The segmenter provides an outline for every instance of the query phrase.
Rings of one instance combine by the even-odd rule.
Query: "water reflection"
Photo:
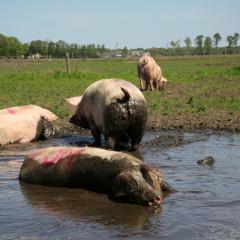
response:
[[[28,202],[34,207],[51,215],[69,218],[79,221],[97,222],[106,225],[124,225],[130,227],[138,227],[142,226],[148,222],[150,217],[154,214],[161,214],[161,208],[148,208],[141,206],[111,202],[106,196],[81,189],[72,189],[53,187],[39,186],[25,183],[21,183],[20,188],[22,193]]]

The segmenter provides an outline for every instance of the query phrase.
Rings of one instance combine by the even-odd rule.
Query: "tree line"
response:
[[[35,40],[28,43],[22,43],[15,37],[10,37],[0,34],[0,57],[29,57],[37,55],[44,58],[61,58],[65,57],[67,52],[71,58],[94,58],[98,57],[102,55],[106,52],[111,50],[105,48],[105,45],[94,45],[96,44],[81,45],[74,43],[69,44],[62,40],[55,42],[51,41]]]
[[[71,58],[93,58],[100,57],[106,54],[109,56],[119,56],[117,55],[125,56],[129,55],[131,52],[140,53],[145,51],[150,52],[151,55],[156,56],[163,55],[167,56],[174,55],[198,55],[221,54],[225,54],[240,53],[240,48],[238,45],[240,34],[235,33],[226,37],[228,45],[224,47],[219,47],[219,43],[222,41],[222,37],[219,33],[215,33],[212,37],[200,35],[196,36],[194,40],[187,36],[184,40],[184,46],[180,45],[181,40],[171,41],[166,48],[154,48],[156,47],[145,49],[132,49],[128,50],[126,46],[122,49],[110,49],[105,47],[105,45],[96,45],[94,44],[82,45],[74,43],[69,44],[62,40],[55,42],[51,41],[35,40],[28,43],[22,43],[15,37],[11,37],[0,34],[0,57],[3,58],[33,57],[37,55],[43,58],[61,58],[65,57],[67,52]]]
[[[167,46],[167,48],[151,48],[147,49],[151,54],[152,55],[198,55],[221,54],[227,54],[240,53],[240,47],[238,46],[238,42],[240,38],[240,37],[239,33],[235,33],[232,35],[227,36],[226,39],[228,45],[223,47],[219,47],[219,43],[222,41],[222,37],[219,33],[215,33],[212,37],[208,36],[199,35],[195,37],[194,42],[192,41],[190,37],[186,37],[184,40],[184,46],[180,47],[180,40],[172,41],[170,42],[170,46]],[[193,43],[195,44],[193,47]]]

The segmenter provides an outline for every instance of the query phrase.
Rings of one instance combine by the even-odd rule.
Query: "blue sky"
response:
[[[58,0],[0,0],[0,32],[6,35],[18,37],[22,42],[26,42],[39,39],[56,41],[61,39],[69,43],[90,44],[90,43],[103,44],[113,49],[118,41],[118,47],[122,47],[127,46],[128,48],[139,47],[145,48],[154,46],[159,47],[166,47],[170,41],[180,39],[183,46],[183,40],[188,36],[193,40],[198,35],[211,36],[218,31],[223,37],[222,45],[224,45],[226,37],[236,32],[240,33],[240,0],[219,0],[217,1],[209,0],[122,0]]]

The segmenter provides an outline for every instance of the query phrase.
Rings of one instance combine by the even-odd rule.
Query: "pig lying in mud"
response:
[[[120,149],[123,143],[130,143],[132,151],[133,150],[137,149],[143,135],[147,119],[147,106],[145,98],[139,89],[132,84],[124,80],[118,79],[104,79],[96,82],[89,86],[84,92],[80,102],[77,107],[76,113],[71,117],[70,122],[83,128],[90,129],[95,141],[94,145],[99,146],[101,145],[101,134],[103,134],[107,143],[107,147],[113,150],[114,149]]]
[[[108,194],[110,199],[121,202],[125,202],[142,205],[160,205],[163,201],[165,195],[174,191],[165,181],[162,173],[155,167],[146,165],[140,160],[128,154],[96,148],[85,147],[81,148],[75,147],[51,147],[36,151],[26,157],[20,170],[19,176],[19,180],[24,182],[41,185],[67,187],[75,188],[80,187],[102,193]]]
[[[45,123],[46,125],[48,120],[49,122],[57,119],[57,116],[48,110],[35,105],[29,105],[25,106],[12,107],[5,109],[0,110],[0,145],[3,145],[11,143],[27,143],[39,139],[43,135],[45,128],[44,130]]]
[[[144,89],[145,91],[148,90],[154,91],[154,87],[160,90],[160,85],[162,84],[161,80],[162,74],[161,68],[159,66],[151,56],[144,54],[138,61],[138,67],[137,65],[138,74],[140,82],[140,88],[143,92]],[[145,83],[145,90],[144,87],[144,81]]]

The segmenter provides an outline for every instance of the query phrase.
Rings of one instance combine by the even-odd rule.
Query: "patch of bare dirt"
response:
[[[185,113],[179,114],[175,113],[171,113],[167,115],[163,115],[159,113],[149,114],[147,125],[147,129],[162,129],[166,130],[173,129],[210,129],[217,130],[236,131],[240,131],[240,113],[234,116],[229,116],[229,113],[222,110],[218,110],[218,111],[210,109],[201,114],[197,113]]]

